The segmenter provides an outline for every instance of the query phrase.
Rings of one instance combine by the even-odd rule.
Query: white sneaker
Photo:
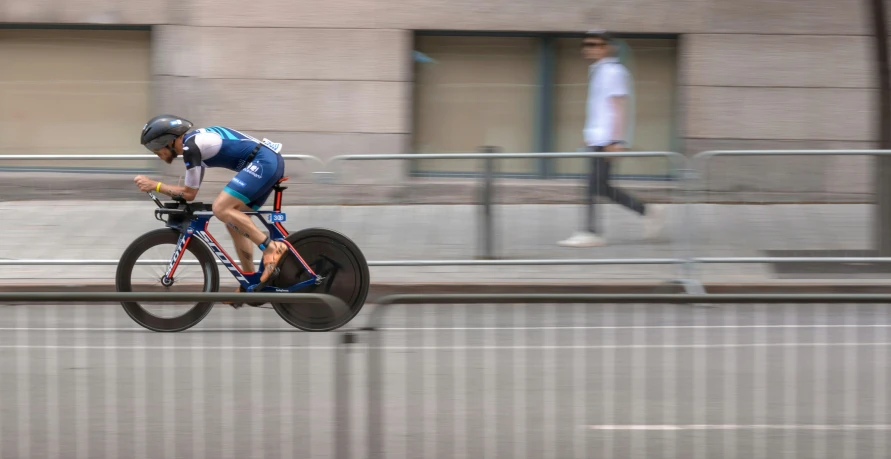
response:
[[[566,247],[594,247],[606,245],[606,241],[595,234],[588,232],[578,232],[569,238],[558,242],[558,245]]]
[[[648,239],[654,239],[661,235],[664,226],[665,218],[665,208],[663,205],[655,204],[647,205],[647,210],[645,216],[644,214],[646,227],[645,232],[645,237]]]

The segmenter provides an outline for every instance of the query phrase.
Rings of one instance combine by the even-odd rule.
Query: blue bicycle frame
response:
[[[284,242],[310,275],[309,279],[286,288],[282,288],[259,284],[265,268],[261,262],[259,272],[243,272],[208,231],[208,225],[214,213],[210,210],[198,210],[190,213],[191,217],[187,226],[183,223],[166,222],[167,226],[182,231],[162,281],[163,285],[171,285],[173,276],[192,237],[196,237],[205,243],[239,283],[244,291],[249,292],[255,291],[293,293],[313,284],[317,285],[322,282],[323,277],[316,274],[286,239],[288,234],[281,222],[285,221],[286,215],[281,212],[281,197],[283,188],[277,184],[275,190],[275,205],[273,211],[257,211],[245,212],[246,215],[259,217],[269,232],[270,239]],[[162,207],[160,201],[150,192],[151,197]]]

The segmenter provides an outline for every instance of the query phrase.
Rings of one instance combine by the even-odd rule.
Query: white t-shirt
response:
[[[586,108],[586,119],[584,131],[584,140],[587,146],[603,146],[615,141],[621,140],[631,144],[631,123],[632,97],[626,97],[625,104],[625,120],[622,138],[614,138],[615,115],[610,98],[617,96],[631,96],[630,72],[615,58],[604,58],[589,67],[589,87]]]

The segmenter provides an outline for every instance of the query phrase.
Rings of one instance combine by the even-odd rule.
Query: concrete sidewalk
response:
[[[683,257],[683,237],[693,238],[692,253],[698,257],[764,257],[772,250],[787,250],[786,256],[805,256],[812,250],[835,250],[834,256],[861,256],[870,245],[870,205],[720,205],[698,204],[689,207],[694,218],[690,222],[682,206],[668,206],[664,238],[650,242],[643,238],[644,222],[636,215],[614,205],[601,205],[609,246],[580,249],[559,247],[555,243],[571,234],[579,226],[583,208],[573,205],[504,205],[495,207],[497,254],[501,259],[626,259]],[[0,241],[0,256],[4,259],[118,259],[128,244],[142,233],[162,226],[153,216],[153,201],[67,201],[28,201],[0,203],[4,218],[0,223],[4,236]],[[288,207],[285,225],[291,232],[306,227],[322,226],[341,231],[358,243],[369,261],[474,259],[479,253],[478,230],[478,208],[469,205],[427,206],[328,206]],[[602,285],[613,283],[659,283],[673,280],[681,273],[678,265],[630,265],[518,266],[372,267],[372,282],[381,285],[433,284]],[[882,283],[891,276],[882,273],[802,274],[778,274],[770,264],[701,265],[697,276],[704,283],[758,283],[780,281],[822,283],[832,280]],[[0,277],[6,286],[28,284],[113,284],[115,266],[0,266]],[[209,228],[230,254],[234,254],[229,236],[222,224],[215,219]],[[232,279],[222,273],[223,285],[235,285]]]

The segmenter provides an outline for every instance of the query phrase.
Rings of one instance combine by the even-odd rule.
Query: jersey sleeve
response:
[[[222,139],[219,135],[209,132],[201,132],[185,140],[183,147],[183,158],[186,169],[185,180],[185,186],[196,189],[199,189],[204,173],[203,158],[206,156],[212,156],[218,153],[222,143]]]
[[[202,181],[204,168],[202,166],[194,167],[186,170],[184,182],[185,186],[191,188],[195,189],[199,189]]]

